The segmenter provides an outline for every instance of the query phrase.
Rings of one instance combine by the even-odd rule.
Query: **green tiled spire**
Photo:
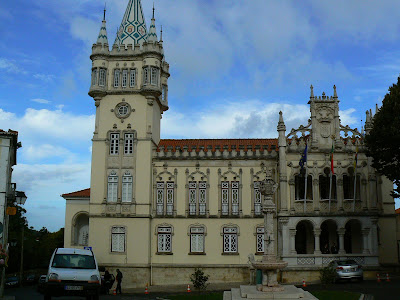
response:
[[[157,36],[155,24],[155,20],[154,13],[155,9],[154,8],[154,3],[153,5],[153,15],[151,21],[151,23],[147,39],[148,42],[157,42]]]
[[[102,23],[102,24],[97,41],[97,44],[108,45],[108,40],[107,35],[106,24],[105,15],[106,9],[104,9],[104,17]]]
[[[123,45],[125,46],[129,44],[135,45],[137,44],[141,45],[147,38],[147,33],[145,21],[142,10],[141,1],[139,0],[129,0],[129,2],[124,16],[118,31],[114,44],[116,44],[119,46]]]

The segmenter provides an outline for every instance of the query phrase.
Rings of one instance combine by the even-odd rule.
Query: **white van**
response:
[[[88,250],[69,248],[56,248],[51,258],[45,285],[44,300],[50,300],[52,296],[84,296],[88,300],[98,300],[100,291],[101,279],[96,259],[92,251]]]

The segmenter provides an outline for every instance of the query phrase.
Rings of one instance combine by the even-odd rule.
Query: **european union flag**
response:
[[[304,151],[299,162],[299,164],[301,168],[302,171],[304,167],[304,165],[307,161],[307,148],[308,146],[307,143]]]

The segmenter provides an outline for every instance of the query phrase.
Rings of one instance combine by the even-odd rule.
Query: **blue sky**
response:
[[[389,86],[396,82],[400,71],[400,1],[355,1],[349,0],[325,1],[205,0],[155,0],[157,30],[163,24],[163,36],[166,59],[170,63],[169,98],[170,110],[164,114],[162,122],[162,138],[177,138],[277,137],[276,128],[279,109],[283,111],[288,130],[307,122],[309,114],[308,101],[311,83],[316,95],[333,94],[332,86],[336,84],[340,103],[342,124],[360,128],[366,110],[380,104]],[[90,82],[90,53],[99,31],[103,14],[104,1],[90,0],[9,0],[0,2],[0,128],[17,130],[23,146],[18,152],[18,164],[15,168],[13,179],[19,190],[24,190],[29,198],[26,204],[28,223],[38,229],[45,226],[52,231],[64,226],[65,202],[59,195],[90,187],[91,138],[94,127],[94,100],[87,95]],[[107,0],[107,26],[110,44],[114,41],[116,29],[122,19],[128,0]],[[141,0],[148,27],[150,23],[153,1]]]

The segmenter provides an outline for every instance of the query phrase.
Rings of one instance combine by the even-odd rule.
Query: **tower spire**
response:
[[[105,1],[104,11],[104,15],[103,19],[105,22],[106,16],[106,3]]]
[[[116,37],[114,44],[127,46],[129,44],[135,45],[137,44],[141,45],[147,38],[147,32],[145,20],[142,9],[141,0],[129,0],[127,7]]]
[[[106,18],[105,20],[106,12],[106,5],[104,8],[104,13],[102,23],[99,34],[97,40],[96,44],[101,44],[104,48],[104,45],[108,45],[108,40],[106,26]]]
[[[154,5],[154,1],[153,3],[153,16],[151,20],[151,24],[150,26],[148,35],[147,40],[149,42],[157,42],[157,36],[155,24],[155,19],[154,14],[155,10]]]

